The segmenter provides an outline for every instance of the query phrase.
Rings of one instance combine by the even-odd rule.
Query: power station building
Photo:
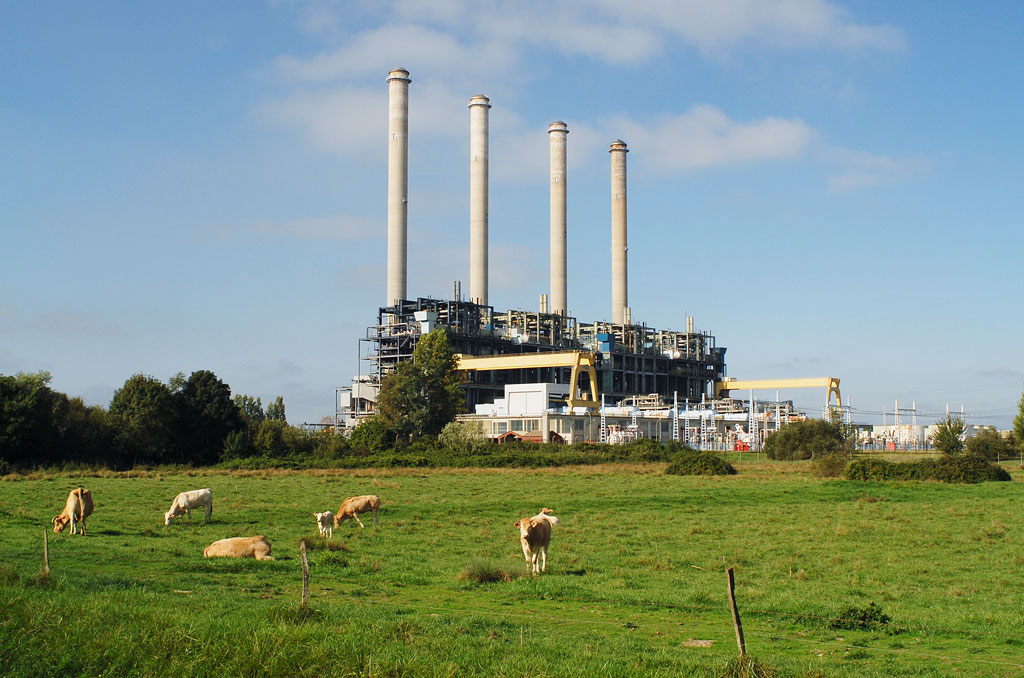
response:
[[[539,310],[498,310],[489,303],[488,266],[489,98],[477,94],[470,99],[470,274],[468,299],[462,297],[461,283],[455,281],[450,300],[409,296],[407,284],[409,72],[396,68],[389,73],[387,291],[386,302],[360,342],[360,373],[349,387],[337,389],[336,426],[345,428],[374,411],[378,387],[400,362],[410,359],[420,336],[443,327],[465,370],[466,420],[480,422],[480,431],[495,438],[512,430],[517,416],[540,438],[572,441],[608,439],[609,426],[630,426],[640,435],[679,438],[679,410],[688,402],[697,410],[717,398],[716,386],[726,379],[725,350],[710,332],[695,330],[692,317],[685,318],[685,330],[660,330],[632,320],[627,293],[627,144],[620,139],[610,143],[611,271],[611,321],[582,322],[567,314],[566,122],[554,121],[548,129],[550,156],[550,291],[539,298]],[[642,407],[649,413],[673,405],[676,429],[650,425],[645,433],[629,414],[629,423],[608,423],[607,416],[620,417],[610,407]],[[508,415],[509,387],[529,384],[548,387],[533,402],[530,414]],[[699,428],[688,419],[682,423],[684,433]],[[505,427],[490,420],[505,412]],[[604,416],[599,433],[595,433],[594,418]]]

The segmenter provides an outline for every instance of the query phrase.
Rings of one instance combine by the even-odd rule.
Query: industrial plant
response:
[[[538,310],[494,309],[488,296],[488,198],[489,98],[479,94],[470,98],[470,274],[468,300],[463,295],[460,282],[454,281],[450,300],[409,296],[407,282],[409,73],[401,68],[389,72],[387,231],[387,299],[360,342],[360,372],[349,386],[337,388],[335,428],[343,431],[375,411],[377,394],[384,379],[403,361],[410,360],[419,337],[442,327],[459,358],[468,413],[458,419],[475,423],[482,434],[498,440],[524,439],[548,442],[623,441],[641,437],[682,440],[703,448],[761,444],[764,435],[792,419],[806,418],[788,401],[754,401],[755,388],[821,387],[841,405],[837,378],[742,383],[726,377],[725,349],[710,332],[695,329],[693,317],[686,317],[683,330],[657,329],[633,320],[628,302],[627,219],[627,143],[617,139],[610,142],[611,270],[611,321],[581,321],[567,314],[566,122],[553,121],[547,130],[550,152],[550,290],[540,296]],[[729,397],[735,390],[750,398],[739,400]]]

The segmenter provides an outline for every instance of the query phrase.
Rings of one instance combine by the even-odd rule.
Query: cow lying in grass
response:
[[[532,574],[537,575],[539,571],[546,571],[546,557],[551,535],[552,527],[559,524],[558,518],[550,515],[552,509],[542,508],[538,515],[528,518],[523,518],[513,524],[520,529],[520,540],[527,566],[532,568]],[[538,554],[542,564],[538,570]]]
[[[62,532],[69,522],[71,526],[71,534],[76,534],[76,526],[84,537],[86,533],[85,520],[93,512],[94,506],[90,490],[80,487],[71,491],[68,496],[65,507],[61,514],[52,519],[54,533]]]
[[[313,513],[316,520],[319,531],[321,537],[333,537],[334,519],[334,514],[329,511],[319,513]]]
[[[358,514],[372,511],[374,523],[379,525],[379,519],[380,499],[375,495],[363,495],[365,496],[350,497],[345,499],[334,517],[335,527],[340,527],[347,519],[351,518],[355,520],[361,528],[365,527],[359,518]]]
[[[271,550],[271,544],[264,536],[255,536],[253,537],[238,537],[222,539],[213,543],[202,552],[205,557],[221,557],[244,558],[253,557],[258,560],[275,560],[270,556]]]
[[[206,521],[210,521],[212,514],[212,505],[213,501],[212,490],[208,488],[189,491],[179,493],[174,499],[170,508],[165,514],[165,526],[170,525],[174,518],[186,513],[191,524],[191,510],[205,506]]]

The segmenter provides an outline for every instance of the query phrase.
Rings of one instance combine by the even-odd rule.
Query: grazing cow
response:
[[[552,526],[556,526],[560,523],[555,516],[549,515],[552,509],[542,508],[538,515],[528,518],[523,518],[513,524],[520,529],[521,545],[527,565],[532,568],[532,574],[537,575],[539,571],[546,571],[546,557],[551,535]],[[541,558],[541,565],[538,571],[538,554]]]
[[[204,557],[223,557],[242,558],[253,557],[258,560],[275,560],[270,556],[271,550],[271,544],[264,536],[255,536],[253,537],[238,537],[221,539],[213,543],[203,551]]]
[[[352,518],[358,523],[361,528],[365,527],[359,518],[358,514],[372,511],[373,515],[374,524],[379,525],[379,519],[380,499],[375,495],[365,495],[346,498],[337,512],[334,517],[335,527],[340,527],[347,519]]]
[[[316,520],[319,531],[321,537],[333,537],[334,519],[334,515],[331,511],[326,511],[321,513],[313,513]]]
[[[70,521],[71,527],[71,535],[76,533],[77,526],[84,537],[86,533],[85,519],[92,514],[94,506],[90,490],[80,487],[71,491],[68,496],[65,507],[61,514],[52,519],[54,533],[62,532]]]
[[[165,514],[165,526],[170,525],[174,518],[186,513],[191,524],[191,510],[201,507],[205,507],[206,521],[210,521],[212,514],[213,497],[211,488],[188,491],[179,493],[174,499],[170,508]]]

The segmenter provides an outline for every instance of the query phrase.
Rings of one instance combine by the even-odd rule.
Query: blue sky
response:
[[[491,97],[490,300],[496,308],[534,308],[548,286],[547,125],[558,118],[568,123],[569,312],[582,321],[610,318],[609,142],[621,137],[629,146],[629,300],[634,320],[659,328],[683,329],[686,314],[727,348],[728,373],[742,379],[837,376],[860,421],[880,421],[874,413],[915,401],[923,417],[963,403],[975,422],[1008,426],[1024,383],[1021,252],[1024,136],[1021,132],[1024,3],[988,2],[982,13],[964,3],[826,2],[822,0],[476,2],[279,2],[268,3],[6,3],[0,6],[0,373],[49,370],[55,388],[104,406],[127,377],[140,372],[162,378],[209,368],[239,392],[269,400],[283,394],[292,424],[333,414],[334,392],[357,372],[357,341],[385,301],[386,73],[395,66],[410,70],[409,296],[448,297],[454,279],[468,291],[468,99],[479,92]],[[794,390],[783,394],[818,412],[823,393]]]

